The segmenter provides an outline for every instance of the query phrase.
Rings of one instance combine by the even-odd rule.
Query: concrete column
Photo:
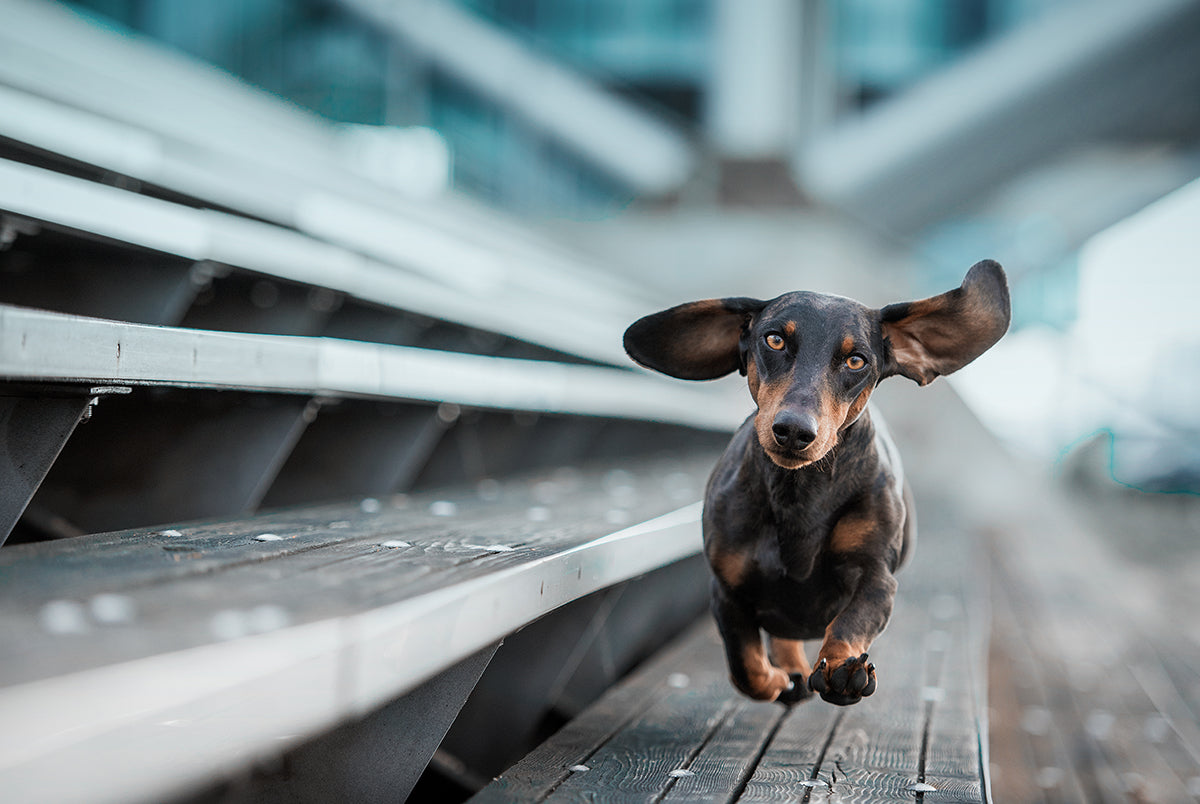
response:
[[[801,29],[803,0],[717,0],[714,4],[714,55],[707,111],[707,123],[710,139],[722,156],[734,159],[766,159],[783,157],[796,134],[799,118]]]
[[[720,197],[724,203],[760,205],[794,205],[802,200],[792,181],[789,161],[805,139],[828,122],[834,111],[833,71],[828,62],[831,54],[829,16],[825,0],[715,0],[713,58],[706,113],[707,136],[720,163]]]

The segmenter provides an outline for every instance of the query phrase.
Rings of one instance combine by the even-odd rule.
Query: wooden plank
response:
[[[890,627],[873,647],[871,657],[878,667],[879,687],[874,695],[851,707],[839,708],[814,699],[798,706],[770,744],[740,801],[759,802],[821,800],[827,796],[891,795],[894,790],[905,790],[914,781],[919,763],[923,709],[920,698],[924,651],[924,606],[901,589]]]
[[[737,706],[724,675],[715,664],[708,662],[691,666],[687,687],[667,685],[662,695],[605,743],[582,764],[589,770],[573,773],[546,798],[547,802],[577,801],[585,796],[595,801],[646,802],[658,801],[669,789],[677,777],[671,773],[692,772],[687,768],[701,748],[731,715]]]
[[[1091,774],[1081,776],[1086,767],[1073,758],[1069,746],[1074,734],[1083,734],[1082,727],[1070,713],[1054,713],[1050,707],[1050,692],[1043,678],[1043,667],[1034,658],[1023,632],[1030,622],[1028,612],[1018,617],[1010,588],[995,577],[991,586],[995,610],[993,631],[994,655],[989,667],[992,678],[989,693],[995,717],[993,724],[993,749],[999,770],[993,781],[997,801],[1053,802],[1057,801],[1080,802],[1099,799],[1100,791],[1094,791],[1090,798],[1084,793],[1090,785]]]
[[[1011,591],[1010,600],[1023,627],[1019,630],[1028,646],[1023,671],[1035,677],[1035,685],[1043,690],[1045,705],[1026,708],[1021,724],[1035,735],[1051,734],[1065,749],[1056,750],[1057,764],[1039,767],[1037,780],[1047,791],[1047,800],[1069,800],[1077,783],[1084,795],[1076,800],[1114,802],[1130,800],[1163,801],[1185,800],[1186,790],[1178,778],[1163,766],[1161,757],[1141,736],[1144,719],[1129,716],[1127,702],[1136,683],[1120,684],[1123,673],[1116,655],[1103,656],[1111,647],[1111,631],[1091,637],[1093,629],[1084,599],[1065,607],[1061,604],[1049,607],[1027,575],[1016,576],[1006,562],[996,561],[1003,585]],[[1072,657],[1071,667],[1064,662],[1061,634],[1069,632],[1078,644],[1093,644],[1093,649]],[[1120,689],[1120,694],[1108,695],[1096,706],[1089,702],[1097,687]],[[1120,623],[1120,617],[1108,620],[1109,626]]]
[[[618,530],[627,522],[642,522],[696,500],[714,456],[709,454],[684,462],[675,459],[623,465],[620,483],[639,483],[642,494],[615,498],[611,469],[550,473],[483,487],[484,500],[478,491],[393,497],[350,506],[325,506],[271,513],[247,519],[147,531],[130,531],[81,537],[70,541],[12,546],[0,552],[0,675],[7,685],[38,678],[52,669],[56,674],[203,644],[255,628],[243,615],[258,611],[266,624],[295,625],[381,607],[556,556]],[[75,611],[74,625],[53,626],[54,611]],[[117,622],[104,622],[103,606],[120,606]],[[540,591],[549,599],[561,593],[565,579]],[[586,583],[582,564],[573,582]],[[63,627],[77,632],[64,639]],[[279,537],[262,541],[264,533]]]
[[[631,675],[627,680],[611,689],[598,701],[470,800],[471,804],[542,801],[573,775],[591,771],[572,771],[571,767],[586,765],[600,748],[675,684],[691,684],[693,672],[703,657],[710,657],[715,636],[711,622],[699,623]]]
[[[816,700],[803,705],[830,710],[825,716],[834,718],[819,764],[812,762],[811,767],[789,770],[795,745],[777,741],[771,745],[743,800],[783,801],[808,800],[868,801],[912,800],[911,785],[916,781],[921,756],[922,734],[926,707],[922,699],[926,658],[927,607],[923,599],[904,592],[902,587],[890,626],[872,648],[871,657],[878,667],[879,686],[874,696],[844,710]]]
[[[812,789],[811,783],[824,784],[818,777],[824,753],[833,735],[842,712],[835,707],[819,702],[811,701],[793,708],[788,714],[747,783],[738,801],[753,804],[772,802],[793,802],[806,796]]]
[[[736,800],[758,764],[758,760],[786,716],[788,711],[779,705],[740,700],[731,714],[710,737],[686,768],[694,775],[678,777],[661,800],[665,802],[719,802]]]

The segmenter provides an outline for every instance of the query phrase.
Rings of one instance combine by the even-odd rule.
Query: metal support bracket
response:
[[[347,801],[364,802],[399,802],[407,798],[496,651],[500,643],[482,649],[398,699],[358,721],[348,723],[286,755],[283,763],[287,773],[267,776],[257,775],[248,781],[247,800],[285,800],[301,802]]]
[[[30,387],[1,387],[0,392],[0,546],[5,541],[49,470],[79,423],[88,419],[100,396],[113,393],[128,393],[130,389],[123,387],[53,389]]]

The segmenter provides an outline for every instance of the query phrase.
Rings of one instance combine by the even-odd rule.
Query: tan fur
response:
[[[801,674],[805,679],[813,671],[803,651],[803,642],[771,636],[769,640],[769,652],[772,663],[790,673]]]
[[[744,580],[750,564],[750,558],[746,554],[733,552],[721,552],[713,551],[708,556],[709,562],[718,577],[731,587],[739,587]]]
[[[866,640],[857,640],[853,642],[848,642],[834,638],[832,632],[833,624],[831,623],[826,629],[824,641],[818,655],[818,661],[825,660],[829,668],[835,668],[845,661],[850,658],[856,658],[868,650],[870,643]]]
[[[770,663],[761,642],[752,642],[743,649],[742,661],[748,677],[748,687],[741,690],[755,700],[773,701],[792,683],[786,672]]]
[[[866,406],[868,402],[874,387],[869,384],[850,405],[845,410],[841,417],[841,422],[838,427],[839,431],[843,429],[856,421]]]
[[[856,517],[843,517],[834,526],[830,542],[830,546],[833,551],[841,553],[852,552],[862,547],[874,532],[875,528],[875,520]]]

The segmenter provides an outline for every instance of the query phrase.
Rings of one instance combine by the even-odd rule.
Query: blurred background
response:
[[[1010,279],[1015,316],[1007,338],[948,382],[1034,481],[1062,490],[1089,533],[1145,579],[1179,612],[1200,606],[1200,72],[1200,2],[1192,0],[66,0],[0,0],[0,301],[148,324],[350,339],[545,361],[627,368],[619,333],[636,316],[688,300],[726,295],[769,297],[798,288],[840,293],[875,306],[947,291],[981,258],[1000,260]],[[75,499],[98,476],[86,440],[33,501],[22,526],[38,539],[216,515],[222,511],[149,507],[131,496],[111,521]],[[526,429],[549,466],[620,440],[542,416],[554,406],[540,398],[507,403],[516,414],[464,414],[459,425]],[[340,429],[324,437],[317,421],[315,446],[282,468],[284,481],[242,508],[312,502],[357,461]],[[465,436],[449,470],[440,461],[391,479],[387,492],[497,474]],[[661,412],[688,404],[662,384],[664,401],[615,415],[713,430],[715,420]],[[166,474],[137,460],[121,429],[116,461],[153,491]],[[463,413],[458,404],[438,404],[436,421],[406,441],[437,440]],[[1173,647],[1200,645],[1198,626],[1165,616]],[[374,410],[356,400],[342,405],[342,428]],[[652,440],[631,424],[614,455]],[[1200,712],[1195,663],[1179,686]],[[223,425],[200,432],[198,455],[218,431],[231,442],[244,440]],[[41,512],[67,510],[85,523],[74,531]],[[192,428],[198,415],[181,403],[169,423]],[[738,414],[751,403],[736,378],[728,382]],[[295,480],[306,461],[327,471],[308,485]],[[302,407],[279,420],[312,423],[317,409]],[[358,445],[393,450],[366,427]],[[180,476],[190,483],[194,458],[187,452]],[[144,429],[135,407],[127,431]]]
[[[991,256],[1006,265],[1013,286],[1015,317],[1010,337],[953,382],[984,422],[1010,446],[1048,470],[1078,457],[1077,474],[1152,492],[1200,491],[1200,327],[1193,309],[1200,283],[1191,263],[1198,250],[1200,136],[1200,15],[1194,3],[1166,0],[1134,4],[1077,0],[581,0],[210,0],[81,0],[68,4],[99,26],[185,54],[339,125],[345,160],[376,181],[430,203],[461,195],[522,218],[670,303],[717,294],[774,294],[796,288],[831,289],[876,304],[953,287],[974,260]]]

